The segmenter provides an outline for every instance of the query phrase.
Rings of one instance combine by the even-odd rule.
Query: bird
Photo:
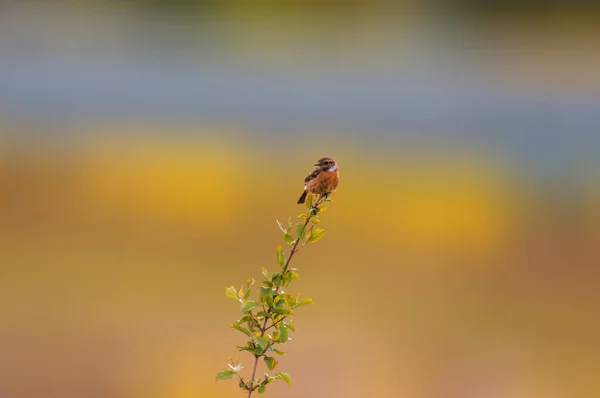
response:
[[[304,191],[299,199],[297,203],[302,204],[304,203],[308,194],[314,194],[327,195],[337,188],[339,181],[339,169],[335,160],[329,157],[321,157],[315,165],[317,167],[305,178],[304,183],[305,181]]]

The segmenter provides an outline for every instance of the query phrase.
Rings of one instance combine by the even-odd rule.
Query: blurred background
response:
[[[318,303],[297,313],[297,330],[277,369],[292,374],[293,388],[279,382],[266,394],[273,397],[396,397],[519,398],[596,397],[600,395],[600,115],[600,7],[592,0],[481,1],[387,0],[321,1],[87,1],[1,1],[0,15],[0,396],[8,398],[212,398],[241,396],[235,382],[214,382],[214,376],[236,353],[243,336],[227,326],[239,317],[238,306],[226,298],[222,287],[260,277],[261,268],[275,269],[275,247],[283,242],[275,222],[302,212],[296,201],[317,157],[328,155],[339,161],[342,182],[321,221],[327,235],[294,258],[302,276],[295,288]],[[247,373],[251,358],[239,355]]]

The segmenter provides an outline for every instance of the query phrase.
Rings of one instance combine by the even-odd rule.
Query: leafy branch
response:
[[[278,361],[273,355],[286,355],[276,347],[290,342],[289,331],[295,332],[293,317],[296,309],[307,304],[313,304],[313,300],[309,298],[300,299],[299,293],[294,296],[284,290],[299,276],[297,268],[290,267],[291,261],[295,254],[308,243],[315,243],[323,237],[324,230],[315,226],[320,222],[319,215],[327,209],[321,205],[329,200],[328,195],[318,195],[315,201],[313,195],[309,195],[306,202],[307,211],[297,217],[301,220],[294,226],[290,218],[285,227],[278,221],[277,222],[285,241],[291,248],[288,255],[281,245],[277,247],[277,262],[280,270],[271,274],[263,267],[262,274],[264,279],[261,283],[258,300],[250,300],[252,288],[255,283],[255,279],[250,279],[238,289],[231,286],[226,288],[226,296],[239,302],[243,316],[230,326],[248,337],[245,345],[236,347],[240,352],[246,351],[254,357],[250,379],[245,380],[241,375],[242,363],[231,361],[227,368],[217,373],[216,380],[230,379],[237,375],[240,389],[246,391],[249,398],[255,390],[260,394],[264,393],[268,384],[277,379],[283,380],[290,386],[292,379],[286,372],[266,373],[257,377],[258,365],[261,358],[270,372],[278,366]]]

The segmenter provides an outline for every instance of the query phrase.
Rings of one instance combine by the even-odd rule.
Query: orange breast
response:
[[[338,170],[333,172],[322,172],[315,178],[308,183],[308,189],[310,193],[319,194],[323,194],[331,192],[336,189],[339,181],[339,174]]]

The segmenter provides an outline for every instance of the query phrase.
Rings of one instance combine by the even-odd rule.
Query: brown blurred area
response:
[[[600,313],[600,169],[596,127],[598,44],[595,14],[586,6],[564,2],[534,2],[525,9],[485,7],[466,1],[451,4],[406,2],[390,16],[366,2],[352,2],[342,17],[327,19],[327,33],[309,40],[313,22],[347,5],[332,2],[330,12],[314,1],[297,10],[280,3],[216,2],[202,6],[180,2],[173,8],[153,2],[117,3],[87,1],[84,5],[58,1],[50,13],[47,5],[3,6],[18,22],[39,26],[39,32],[6,25],[0,44],[0,106],[0,397],[168,398],[239,396],[235,383],[214,383],[214,375],[236,351],[242,336],[228,327],[239,315],[237,306],[225,297],[223,287],[259,277],[261,268],[275,269],[275,246],[283,243],[274,220],[294,219],[301,209],[295,202],[313,162],[322,155],[334,156],[341,168],[341,183],[321,221],[326,237],[297,254],[298,291],[317,302],[296,315],[297,329],[278,368],[294,377],[293,388],[275,384],[269,395],[291,397],[591,397],[599,395]],[[432,67],[412,58],[385,58],[386,49],[396,47],[389,20],[432,10],[446,18],[422,21],[411,17],[398,42],[404,49],[444,54],[446,50],[427,40],[458,15],[465,46],[476,46],[451,62],[465,62],[464,74],[474,73],[475,88],[453,102],[446,97],[453,77],[419,79],[406,99],[376,78],[415,62],[420,70]],[[202,76],[212,44],[194,53],[198,32],[172,15],[179,8],[193,16],[214,13],[218,57],[207,81],[180,83],[163,60],[189,62]],[[235,89],[212,97],[202,91],[218,80],[262,83],[227,87]],[[420,110],[412,103],[431,105],[422,118],[439,124],[402,123]],[[218,69],[230,60],[252,64],[229,76]],[[492,81],[502,87],[490,101],[483,93]],[[94,23],[84,30],[74,15],[85,15]],[[143,25],[131,31],[129,18],[145,16]],[[290,25],[281,15],[306,15]],[[298,84],[279,78],[286,72],[298,77]],[[355,32],[355,37],[341,39],[335,33]],[[484,42],[474,31],[486,25]],[[251,19],[252,12],[263,13],[269,18]],[[335,57],[351,63],[340,68]],[[248,370],[250,359],[239,355]],[[307,93],[302,78],[309,76]]]

